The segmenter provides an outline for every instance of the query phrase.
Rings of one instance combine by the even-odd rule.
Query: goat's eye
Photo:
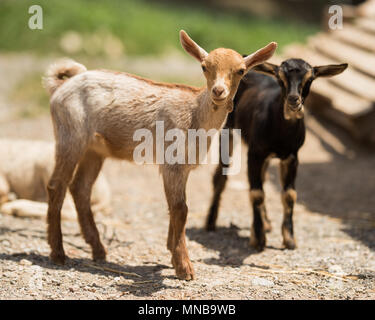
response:
[[[207,70],[206,66],[203,65],[201,66],[203,71],[204,72],[208,71]]]
[[[243,75],[245,71],[245,69],[241,69],[236,72],[240,75]]]

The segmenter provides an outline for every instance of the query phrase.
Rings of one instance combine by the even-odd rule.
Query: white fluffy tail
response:
[[[87,71],[85,66],[70,59],[63,59],[49,66],[45,75],[43,78],[43,85],[52,96],[56,89],[64,83],[67,79],[72,77],[80,73]]]

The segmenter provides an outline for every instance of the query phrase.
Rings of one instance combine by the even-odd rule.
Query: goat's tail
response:
[[[62,85],[67,79],[72,77],[80,73],[87,71],[85,66],[70,59],[63,59],[49,66],[45,75],[42,80],[44,86],[51,96],[58,87]]]

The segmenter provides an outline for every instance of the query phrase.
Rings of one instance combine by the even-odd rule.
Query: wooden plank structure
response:
[[[348,13],[344,20],[343,29],[327,30],[311,37],[305,45],[289,45],[283,52],[283,58],[301,57],[312,65],[318,65],[347,62],[350,66],[345,72],[332,78],[323,78],[313,83],[307,103],[307,107],[349,131],[355,138],[375,146],[375,0],[369,0],[357,7],[346,7],[343,14]]]

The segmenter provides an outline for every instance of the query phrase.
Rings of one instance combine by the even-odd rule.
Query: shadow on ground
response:
[[[50,262],[49,257],[36,253],[14,253],[12,254],[0,253],[0,260],[8,260],[20,263],[21,259],[26,259],[39,266],[44,269],[63,270],[67,271],[72,269],[79,272],[105,276],[113,276],[117,274],[120,278],[122,275],[125,279],[135,281],[131,284],[115,284],[118,290],[122,292],[130,293],[137,296],[150,296],[155,292],[169,288],[176,289],[175,287],[171,287],[163,284],[163,280],[167,278],[175,278],[171,276],[161,276],[161,270],[171,267],[159,264],[147,266],[125,266],[110,262],[106,262],[94,263],[91,259],[79,258],[68,258],[64,265],[56,265]],[[113,279],[107,279],[110,281]],[[110,269],[114,271],[109,271]]]
[[[170,269],[170,266],[159,264],[154,264],[138,266],[132,266],[122,265],[112,262],[94,262],[93,260],[85,258],[67,258],[65,265],[58,265],[54,264],[50,261],[49,257],[36,252],[29,253],[19,252],[10,254],[4,253],[0,253],[0,260],[7,260],[16,262],[20,262],[22,259],[26,259],[39,266],[44,269],[61,270],[67,271],[72,269],[79,272],[105,276],[112,282],[111,276],[117,276],[122,277],[127,280],[133,280],[133,283],[126,284],[122,283],[115,285],[119,291],[129,293],[138,296],[150,296],[155,292],[169,288],[176,289],[175,287],[171,287],[163,284],[163,279],[175,279],[175,276],[162,276],[160,272],[164,269]],[[30,238],[36,238],[46,241],[45,230],[32,230],[24,228],[12,229],[3,226],[0,230],[0,234],[11,233],[15,233],[19,236]],[[67,239],[68,236],[73,237],[81,234],[65,233],[64,243],[77,249],[90,253],[89,248],[85,248],[78,245]],[[115,242],[111,247],[118,246]],[[109,244],[103,239],[106,244],[108,249]],[[126,243],[121,243],[122,246],[127,245]],[[24,232],[28,232],[26,235]]]
[[[218,227],[215,232],[208,232],[203,228],[187,228],[186,233],[190,240],[194,240],[209,249],[214,250],[219,252],[219,258],[214,258],[206,259],[203,261],[207,264],[211,264],[236,267],[237,266],[241,266],[246,258],[253,254],[259,253],[249,245],[249,236],[240,236],[239,233],[242,230],[232,223],[229,227]],[[266,246],[266,249],[284,250],[283,249],[270,246]]]

